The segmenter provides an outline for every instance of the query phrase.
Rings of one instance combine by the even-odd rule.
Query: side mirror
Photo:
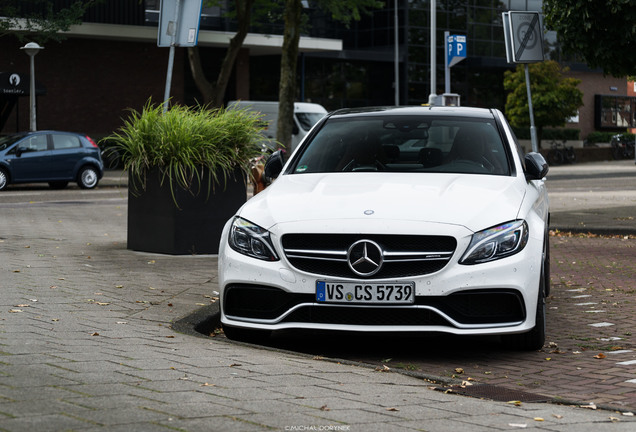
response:
[[[24,147],[17,147],[15,153],[17,157],[19,157],[24,153],[28,151],[28,148]]]
[[[284,165],[283,156],[283,150],[277,150],[269,156],[265,164],[264,173],[267,178],[277,178],[282,171]]]
[[[527,180],[539,180],[545,177],[549,171],[549,167],[543,156],[539,153],[535,152],[531,152],[526,155],[524,159],[526,167],[525,172],[525,176]]]

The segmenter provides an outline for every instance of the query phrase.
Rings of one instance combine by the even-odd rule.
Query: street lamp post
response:
[[[40,50],[45,48],[34,42],[28,42],[24,47],[19,48],[25,51],[30,58],[30,125],[30,131],[37,131],[36,122],[36,99],[35,80],[34,57]]]

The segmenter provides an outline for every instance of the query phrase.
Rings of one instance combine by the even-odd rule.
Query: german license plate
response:
[[[414,303],[415,293],[415,286],[414,282],[393,283],[369,283],[334,281],[317,281],[316,290],[316,299],[318,302],[331,303],[356,303],[379,304],[410,304]]]

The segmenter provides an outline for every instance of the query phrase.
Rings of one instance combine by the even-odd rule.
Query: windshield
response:
[[[403,172],[439,172],[510,175],[507,151],[493,119],[479,119],[466,117],[418,116],[390,116],[334,118],[329,119],[303,150],[292,166],[293,173],[306,173],[362,171]]]
[[[10,146],[24,137],[23,135],[10,135],[8,136],[0,136],[0,151],[6,150]]]
[[[325,116],[325,113],[296,112],[296,117],[300,125],[305,131],[309,131],[321,118]]]

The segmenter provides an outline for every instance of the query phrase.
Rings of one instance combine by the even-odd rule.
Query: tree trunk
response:
[[[206,79],[206,77],[201,63],[198,46],[188,47],[187,50],[188,58],[193,79],[198,89],[203,97],[203,104],[208,104],[212,98],[213,91],[214,89],[212,84]]]
[[[294,105],[296,97],[296,73],[301,21],[302,5],[301,0],[286,0],[285,13],[285,25],[282,56],[281,61],[281,72],[279,90],[279,108],[277,130],[277,141],[283,145],[286,149],[291,149],[291,143],[293,123]]]
[[[188,56],[192,75],[196,85],[203,97],[203,103],[213,108],[222,106],[224,102],[225,94],[237,56],[242,46],[249,29],[251,18],[251,12],[253,4],[255,0],[236,0],[236,8],[238,27],[237,33],[231,39],[221,66],[220,72],[214,85],[206,78],[201,63],[198,47],[194,47],[188,48]]]

